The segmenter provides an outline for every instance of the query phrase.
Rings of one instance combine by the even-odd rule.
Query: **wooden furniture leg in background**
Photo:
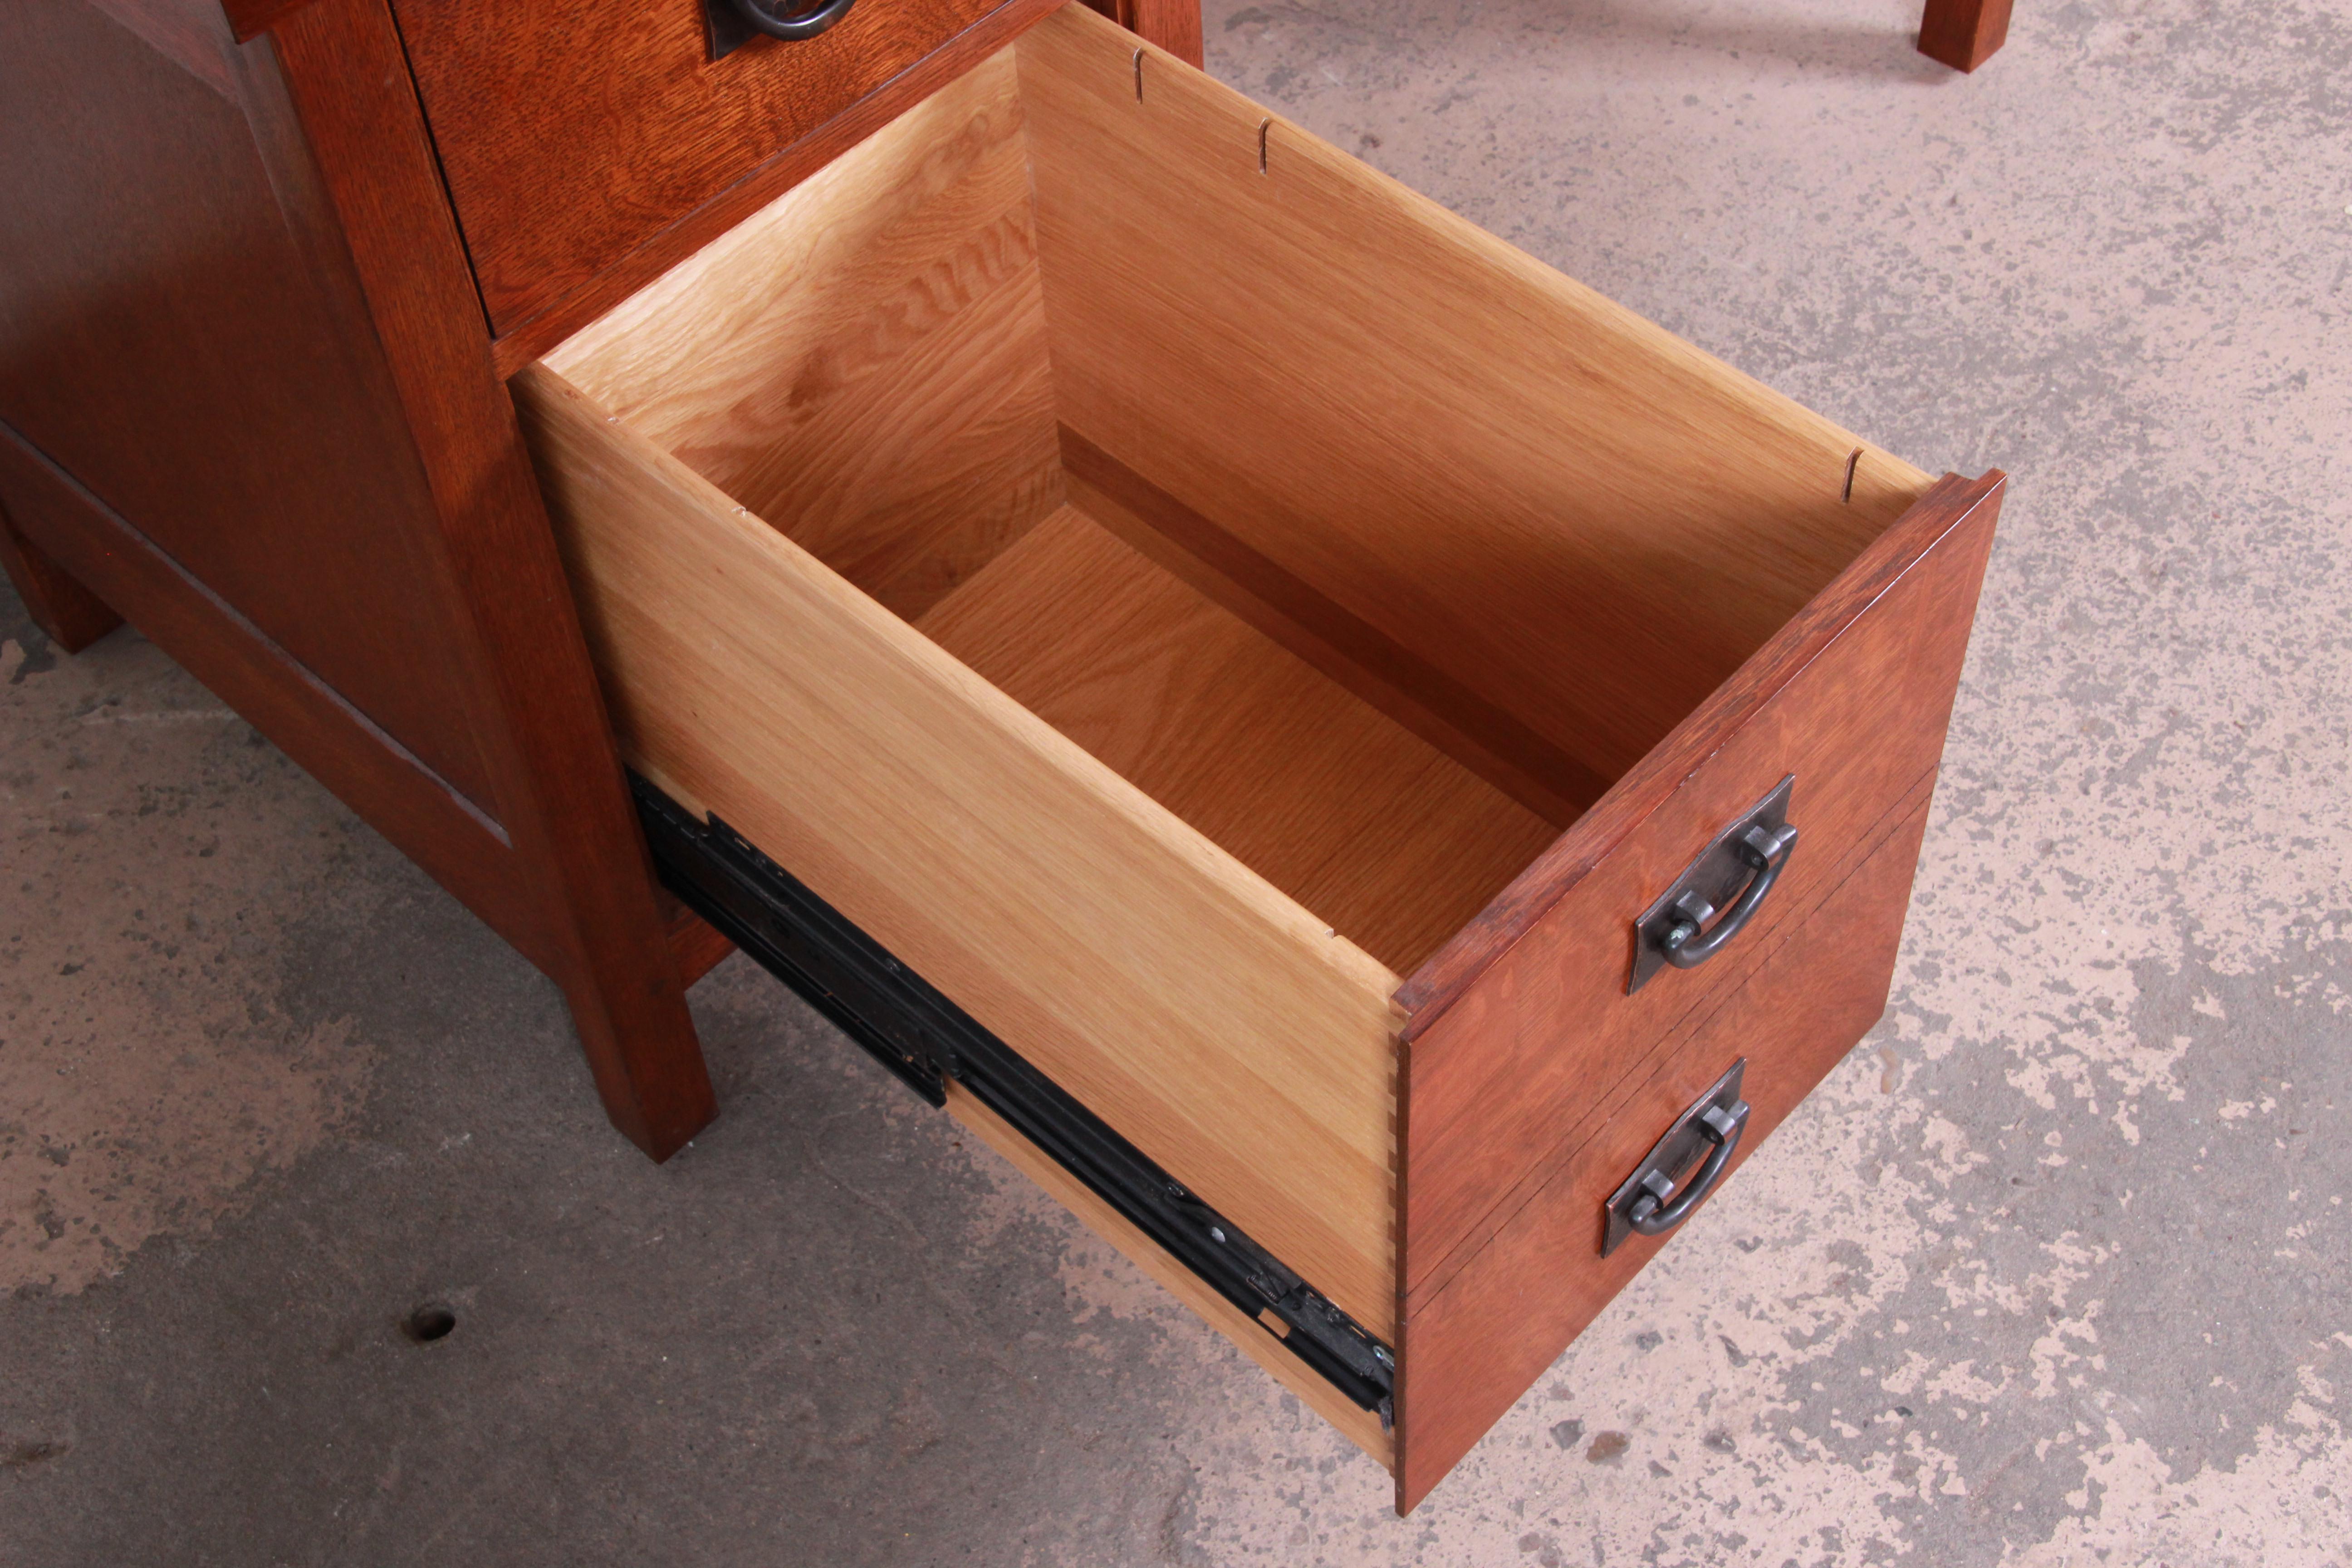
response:
[[[77,653],[121,624],[121,616],[17,531],[4,509],[0,507],[0,570],[5,570],[35,623],[66,653]]]
[[[1204,64],[1202,25],[1199,0],[1085,0],[1089,7],[1197,68]]]
[[[604,1108],[614,1125],[656,1160],[667,1159],[716,1115],[716,1103],[689,1013],[670,920],[628,796],[619,757],[509,395],[493,371],[475,292],[391,15],[380,0],[312,0],[270,35],[279,73],[262,72],[247,45],[258,91],[281,79],[317,171],[320,197],[340,225],[357,283],[431,496],[416,542],[453,589],[457,623],[482,685],[480,741],[518,873],[539,903],[541,969],[562,988]]]
[[[2011,0],[1927,0],[1918,43],[1919,51],[1959,71],[1972,72],[2000,48],[2006,38],[2011,10]]]
[[[389,12],[383,0],[310,0],[244,45],[210,0],[104,6],[60,3],[0,7],[0,209],[10,219],[0,287],[0,492],[9,511],[0,551],[35,612],[68,648],[103,631],[118,611],[514,945],[564,992],[609,1119],[654,1159],[681,1148],[714,1112],[673,941],[579,626]]]

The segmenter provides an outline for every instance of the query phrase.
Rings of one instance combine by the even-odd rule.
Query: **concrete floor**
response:
[[[1913,0],[1512,0],[1212,5],[1209,63],[1219,75],[1581,279],[1926,467],[2014,473],[1887,1020],[1410,1521],[1390,1516],[1386,1479],[1149,1283],[738,959],[693,993],[726,1112],[697,1148],[656,1170],[605,1129],[551,987],[135,634],[66,659],[0,602],[0,787],[6,807],[0,970],[0,1563],[14,1564],[1473,1563],[2342,1563],[2352,1531],[2352,1268],[2347,1230],[2352,813],[2352,567],[2345,561],[2352,417],[2352,18],[2340,0],[2023,0],[2008,50],[1969,79],[1912,55]],[[419,1345],[399,1324],[424,1300],[455,1310],[455,1332]]]

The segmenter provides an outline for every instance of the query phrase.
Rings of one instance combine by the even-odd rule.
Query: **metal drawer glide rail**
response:
[[[723,822],[698,819],[653,784],[632,773],[630,781],[660,878],[676,894],[933,1106],[945,1104],[945,1079],[954,1079],[1237,1309],[1255,1319],[1268,1310],[1288,1328],[1280,1342],[1360,1407],[1392,1420],[1393,1352],[917,974]]]

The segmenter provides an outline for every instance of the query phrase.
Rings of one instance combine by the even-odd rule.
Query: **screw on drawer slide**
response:
[[[637,807],[663,883],[931,1105],[945,1104],[945,1081],[951,1079],[1062,1166],[1240,1311],[1264,1324],[1266,1312],[1285,1325],[1280,1342],[1359,1406],[1392,1421],[1393,1352],[798,880],[719,819],[699,820],[650,783],[631,774]]]

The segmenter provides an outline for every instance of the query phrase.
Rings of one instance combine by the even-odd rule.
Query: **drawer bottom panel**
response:
[[[817,1009],[917,1094],[950,1112],[1161,1281],[1384,1465],[1390,1464],[1394,1352],[990,1032],[722,822],[699,819],[643,778],[631,780],[660,878],[686,903]]]

